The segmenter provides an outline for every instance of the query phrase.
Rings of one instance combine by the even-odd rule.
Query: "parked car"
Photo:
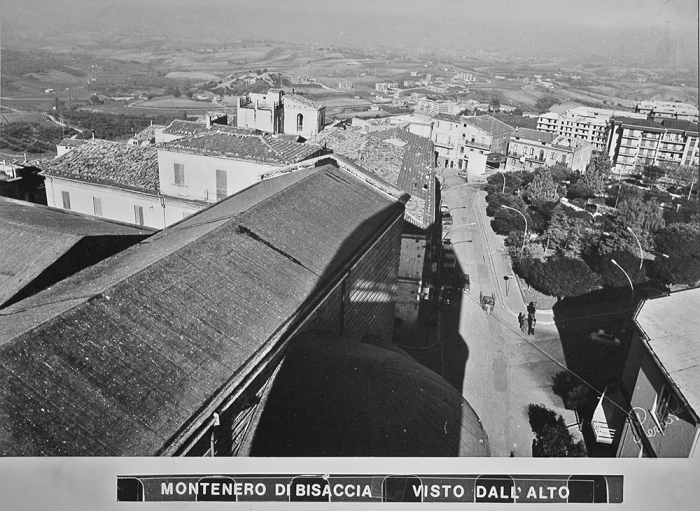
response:
[[[458,291],[454,286],[442,286],[440,296],[440,303],[446,305],[452,305],[457,303],[459,299],[459,295]]]
[[[462,178],[464,179],[468,179],[468,175],[467,171],[459,171],[457,175]]]
[[[466,293],[470,292],[470,278],[468,274],[462,273],[461,272],[460,279],[460,283],[462,291]]]
[[[453,246],[450,238],[445,238],[443,241],[443,250],[446,250],[451,251],[453,248]]]
[[[451,216],[443,216],[442,221],[442,225],[444,226],[448,226],[453,224],[453,220]]]
[[[445,252],[443,255],[443,267],[447,269],[452,269],[456,267],[456,258],[453,252],[449,251],[451,252]]]
[[[441,214],[443,215],[448,214],[450,213],[450,209],[448,204],[444,203],[441,206]]]
[[[620,345],[620,340],[615,337],[611,334],[606,333],[602,328],[597,331],[590,334],[589,338],[591,340],[607,346],[616,347]]]

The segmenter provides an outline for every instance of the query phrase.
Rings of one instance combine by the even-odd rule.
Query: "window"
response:
[[[174,184],[180,186],[185,186],[184,164],[176,163],[174,165]]]
[[[102,205],[101,198],[93,197],[93,207],[94,215],[97,216],[101,216],[103,215],[102,210]]]
[[[301,113],[297,115],[297,125],[296,127],[297,131],[302,131],[303,127],[303,116]]]
[[[136,224],[141,226],[144,225],[143,208],[142,206],[134,205],[134,221]]]
[[[674,412],[678,407],[676,399],[668,385],[664,385],[660,394],[656,397],[655,402],[652,408],[653,416],[660,429],[665,429],[669,415],[669,414]]]
[[[71,210],[70,195],[71,194],[67,191],[63,191],[61,192],[62,198],[63,209],[70,210]]]
[[[225,170],[221,170],[217,169],[216,172],[216,195],[217,201],[223,199],[227,197],[227,174]]]

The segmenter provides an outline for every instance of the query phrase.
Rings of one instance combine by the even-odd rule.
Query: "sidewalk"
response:
[[[484,237],[484,241],[488,251],[492,255],[489,259],[495,277],[498,282],[497,290],[498,300],[504,310],[516,318],[520,312],[526,313],[527,301],[520,286],[519,278],[510,278],[506,281],[503,276],[514,276],[510,259],[506,254],[504,243],[504,237],[493,232],[490,225],[490,220],[486,213],[485,191],[474,190],[475,199],[478,203],[476,207],[478,222]],[[538,309],[536,313],[538,325],[554,325],[554,312],[550,309],[543,310]]]

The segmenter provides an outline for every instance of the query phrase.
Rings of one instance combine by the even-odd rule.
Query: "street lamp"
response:
[[[525,229],[523,237],[523,242],[521,251],[525,252],[524,251],[524,247],[527,234],[527,219],[524,214],[520,211],[514,208],[508,206],[502,205],[501,206],[501,207],[507,209],[512,210],[516,212],[522,216],[525,222]]]
[[[641,271],[643,264],[644,256],[641,244],[639,239],[630,226],[627,226],[627,230],[632,234],[637,242],[639,248],[640,254],[640,263],[639,270]]]
[[[630,304],[630,308],[632,304],[634,299],[634,289],[632,281],[630,277],[626,271],[614,260],[616,259],[611,259],[611,262],[616,266],[624,273],[628,280],[632,293],[631,301]]]
[[[459,228],[467,226],[472,226],[476,224],[473,222],[471,223],[465,223],[457,225],[444,232],[441,241],[445,241],[444,240],[449,233],[458,228]]]

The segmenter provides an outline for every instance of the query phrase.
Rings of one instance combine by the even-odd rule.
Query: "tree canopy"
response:
[[[655,275],[663,282],[667,284],[679,284],[692,285],[700,281],[700,226],[696,223],[680,223],[671,225],[657,232],[654,237],[657,253],[653,268]]]
[[[589,268],[583,260],[566,257],[551,257],[544,262],[534,260],[526,278],[532,286],[550,296],[564,297],[579,296],[601,287],[601,278]]]

